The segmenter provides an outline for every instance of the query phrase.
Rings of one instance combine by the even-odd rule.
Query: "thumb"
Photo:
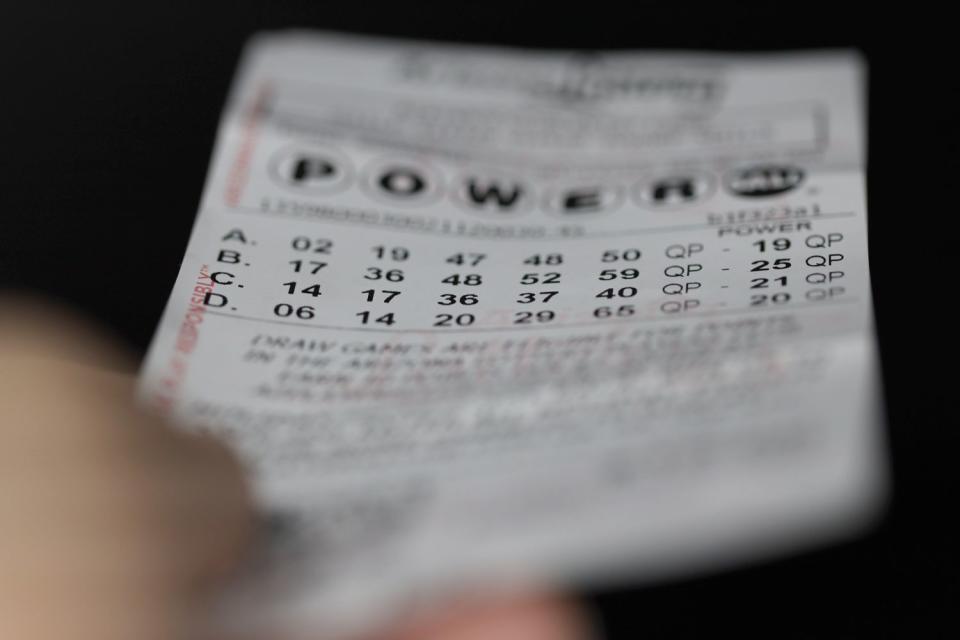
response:
[[[133,399],[131,377],[115,372],[123,366],[117,348],[62,310],[28,307],[19,302],[0,313],[0,568],[0,637],[27,640],[180,640],[187,629],[197,597],[240,556],[249,530],[250,512],[241,468],[222,446],[172,430],[163,421],[138,409]]]

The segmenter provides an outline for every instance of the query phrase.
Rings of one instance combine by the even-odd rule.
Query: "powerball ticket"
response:
[[[882,503],[885,482],[866,236],[863,62],[849,51],[747,55],[688,53],[530,51],[292,32],[257,36],[244,54],[222,121],[196,223],[180,271],[142,372],[143,401],[189,428],[213,432],[230,443],[248,464],[270,534],[268,549],[223,608],[223,624],[238,631],[344,629],[474,589],[547,583],[562,588],[682,574],[764,557],[850,534],[868,523]]]

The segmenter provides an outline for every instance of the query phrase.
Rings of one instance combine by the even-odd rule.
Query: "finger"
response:
[[[466,604],[426,620],[417,621],[386,636],[382,640],[593,640],[598,637],[585,611],[571,600],[553,596],[536,595],[519,598],[501,599]]]

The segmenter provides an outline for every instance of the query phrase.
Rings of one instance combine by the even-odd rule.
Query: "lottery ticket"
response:
[[[866,232],[864,62],[852,51],[769,54],[537,51],[287,32],[258,36],[247,47],[225,109],[196,223],[180,271],[142,372],[141,398],[185,427],[214,433],[231,444],[249,467],[268,534],[267,548],[223,611],[234,630],[352,628],[413,606],[480,589],[540,584],[563,589],[681,575],[775,555],[852,534],[868,524],[882,505],[885,482]]]

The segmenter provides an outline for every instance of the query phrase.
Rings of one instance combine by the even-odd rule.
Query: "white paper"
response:
[[[348,628],[470,588],[538,583],[567,587],[690,572],[773,554],[852,532],[874,514],[883,494],[875,352],[866,246],[863,67],[851,52],[762,55],[536,52],[286,32],[257,38],[249,47],[224,114],[204,196],[182,268],[142,373],[143,398],[188,426],[224,436],[254,469],[257,495],[276,532],[269,555],[226,611],[225,621],[238,630]]]

